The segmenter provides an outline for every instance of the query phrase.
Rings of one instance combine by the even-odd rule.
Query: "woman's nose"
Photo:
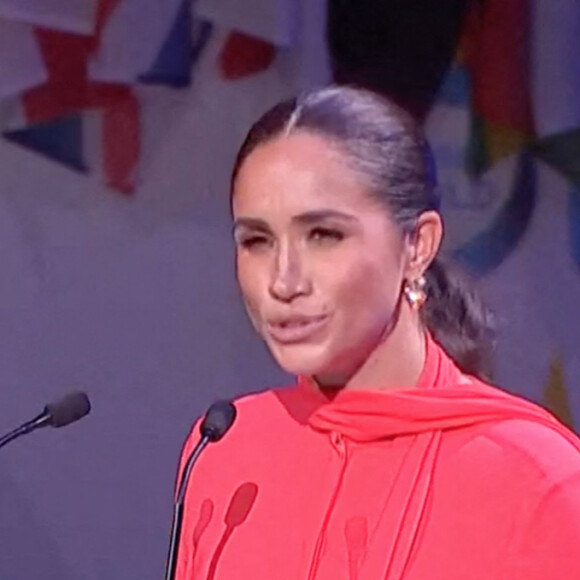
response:
[[[296,297],[307,293],[310,285],[305,276],[305,270],[302,258],[298,250],[288,244],[280,247],[276,254],[272,270],[272,277],[270,287],[270,292],[273,297],[281,301],[288,302],[292,300]]]

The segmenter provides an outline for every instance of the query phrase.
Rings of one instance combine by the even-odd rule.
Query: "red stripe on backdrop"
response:
[[[137,172],[141,151],[141,119],[139,102],[135,95],[132,91],[127,90],[124,96],[119,96],[104,109],[103,114],[102,136],[103,168],[107,185],[127,195],[133,193],[136,184]],[[92,50],[98,50],[102,32],[111,16],[122,0],[100,0],[97,11],[96,28]]]
[[[36,29],[35,34],[45,62],[49,77],[47,82],[24,93],[22,99],[26,118],[30,124],[41,123],[59,117],[77,112],[88,105],[87,68],[87,60],[90,43],[89,37],[43,29]]]
[[[141,151],[141,140],[140,107],[138,99],[129,91],[124,99],[119,99],[104,110],[102,132],[103,167],[106,179],[109,186],[127,195],[133,193],[135,187],[137,170]]]
[[[529,53],[530,39],[531,7],[529,0],[475,0],[466,20],[465,32],[461,44],[461,54],[472,75],[473,105],[474,112],[485,121],[499,126],[518,130],[527,135],[533,135],[533,119],[531,110],[529,81],[530,73]]]
[[[123,0],[100,0],[97,9],[95,24],[95,33],[92,42],[92,49],[94,53],[98,50],[102,32],[108,21],[117,7]]]

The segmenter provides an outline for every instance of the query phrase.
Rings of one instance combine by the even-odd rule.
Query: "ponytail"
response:
[[[461,370],[466,373],[484,380],[491,380],[491,358],[493,343],[493,317],[463,276],[440,258],[436,258],[425,273],[427,296],[427,300],[421,312],[422,320],[433,337],[443,348]]]

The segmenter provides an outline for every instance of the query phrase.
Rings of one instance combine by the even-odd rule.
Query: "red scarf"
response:
[[[338,432],[356,442],[369,442],[401,436],[414,437],[397,477],[390,500],[382,516],[380,537],[394,538],[390,546],[382,545],[368,554],[366,566],[375,571],[384,566],[383,579],[388,580],[399,580],[403,577],[418,536],[435,470],[442,436],[447,431],[483,423],[514,419],[523,419],[539,423],[558,432],[580,450],[580,444],[577,438],[548,412],[532,403],[485,384],[474,378],[463,374],[444,351],[428,336],[424,371],[414,389],[376,390],[343,390],[329,402],[311,379],[302,376],[298,380],[299,390],[309,409],[305,420],[314,430],[322,432]]]

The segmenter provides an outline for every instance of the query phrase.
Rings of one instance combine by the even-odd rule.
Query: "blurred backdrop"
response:
[[[153,580],[163,576],[176,464],[182,444],[193,422],[213,400],[287,383],[251,332],[236,291],[228,203],[229,172],[235,152],[251,122],[273,103],[296,92],[335,81],[361,84],[394,97],[423,123],[437,157],[447,236],[444,249],[469,272],[496,313],[499,328],[494,377],[502,387],[547,405],[569,424],[580,426],[580,58],[580,5],[577,0],[243,0],[0,0],[0,429],[4,433],[38,413],[46,403],[77,387],[88,391],[94,407],[90,416],[65,430],[36,433],[0,451],[0,577],[4,580]]]

